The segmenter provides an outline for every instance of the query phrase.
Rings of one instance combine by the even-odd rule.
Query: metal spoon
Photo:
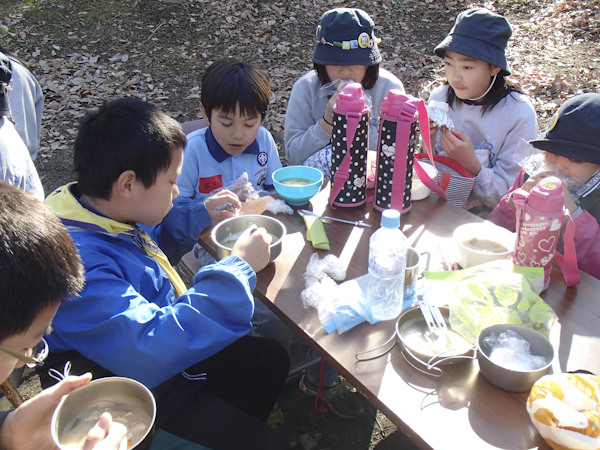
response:
[[[297,211],[299,215],[303,216],[311,216],[316,217],[325,222],[330,221],[335,221],[350,224],[357,226],[367,227],[371,227],[371,225],[366,223],[362,221],[352,221],[341,219],[325,216],[321,216],[309,210],[299,209]]]

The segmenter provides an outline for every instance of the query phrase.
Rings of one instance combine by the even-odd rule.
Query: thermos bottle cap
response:
[[[347,112],[363,112],[365,109],[365,98],[363,89],[361,83],[349,83],[343,87],[337,98],[335,109]]]
[[[388,228],[398,228],[400,225],[400,212],[396,210],[392,209],[388,209],[383,211],[381,221],[381,226]]]
[[[528,204],[535,209],[542,212],[559,212],[563,210],[564,200],[564,194],[562,182],[559,178],[551,176],[540,180],[536,186],[531,190],[528,201]]]
[[[393,117],[399,117],[403,107],[406,102],[407,96],[397,89],[391,89],[388,94],[382,101],[381,110],[382,115],[387,115]]]

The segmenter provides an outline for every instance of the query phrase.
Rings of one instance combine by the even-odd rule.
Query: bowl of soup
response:
[[[453,235],[453,239],[456,244],[458,251],[458,263],[462,268],[466,268],[501,259],[509,259],[514,249],[515,239],[515,234],[504,228],[487,221],[479,223],[471,223],[462,225],[455,229]]]
[[[306,205],[312,197],[318,193],[323,181],[323,174],[317,169],[311,167],[299,166],[289,166],[279,169],[273,173],[273,185],[278,194],[291,206],[299,206]]]
[[[144,450],[149,448],[154,434],[154,424],[156,417],[156,402],[151,392],[142,384],[132,379],[120,377],[108,377],[95,380],[76,389],[63,398],[55,410],[51,422],[51,435],[56,445],[62,450],[81,449],[88,433],[96,424],[103,413],[108,412],[112,417],[113,423],[119,423],[127,429],[126,439],[128,449]]]
[[[214,226],[211,233],[211,237],[215,247],[218,259],[224,258],[230,255],[234,245],[244,232],[250,228],[264,228],[271,237],[270,252],[270,261],[273,261],[281,252],[283,239],[286,234],[286,228],[284,224],[278,220],[272,217],[263,215],[241,215],[223,221]]]

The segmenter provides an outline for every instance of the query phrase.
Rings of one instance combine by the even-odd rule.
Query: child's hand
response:
[[[337,96],[338,96],[341,90],[339,88],[332,96],[328,102],[325,109],[323,117],[325,120],[321,119],[320,122],[321,126],[325,131],[330,133],[332,130],[332,125],[328,125],[333,123],[333,109],[337,100]]]
[[[440,129],[440,128],[436,123],[431,120],[429,120],[430,140],[432,148],[432,151],[435,146],[437,134]]]
[[[270,256],[270,250],[269,246],[272,240],[271,236],[266,232],[265,228],[258,228],[255,226],[247,229],[234,244],[231,254],[239,257],[245,260],[252,268],[255,272],[259,272],[268,264]]]
[[[205,199],[205,206],[212,220],[217,222],[234,216],[235,214],[227,209],[217,210],[217,206],[227,203],[232,203],[236,209],[241,209],[242,206],[237,195],[229,190],[223,190]]]
[[[24,403],[14,411],[7,415],[0,429],[0,448],[7,450],[13,449],[28,450],[36,450],[57,449],[50,434],[50,424],[53,413],[61,399],[75,389],[89,382],[93,376],[88,373],[78,377],[70,376]],[[105,450],[117,450],[126,432],[121,433],[117,428],[110,427],[109,437],[95,439],[92,446],[86,448],[93,448]],[[100,447],[92,447],[96,444],[101,445]],[[106,423],[100,424],[106,427]]]
[[[474,176],[478,175],[482,167],[475,153],[474,147],[469,137],[462,131],[455,129],[449,130],[451,129],[443,128],[440,139],[440,143],[446,155],[457,161]]]
[[[528,192],[539,183],[540,180],[547,177],[551,175],[550,173],[546,172],[540,172],[528,178],[528,180],[523,184],[524,185],[520,188]]]

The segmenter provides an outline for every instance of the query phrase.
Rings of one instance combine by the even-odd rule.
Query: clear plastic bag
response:
[[[543,287],[544,273],[542,268],[535,268],[518,266],[507,260],[499,260],[458,271],[433,272],[425,271],[426,279],[443,281],[442,291],[449,293],[450,323],[453,330],[459,333],[473,344],[479,332],[487,326],[498,323],[509,323],[525,325],[538,331],[547,337],[551,328],[558,319],[552,308],[538,296]]]
[[[244,172],[239,178],[221,187],[210,192],[211,196],[225,189],[234,192],[238,197],[241,202],[245,202],[259,197],[258,192],[254,189],[253,184],[249,182],[249,178],[247,172]]]

